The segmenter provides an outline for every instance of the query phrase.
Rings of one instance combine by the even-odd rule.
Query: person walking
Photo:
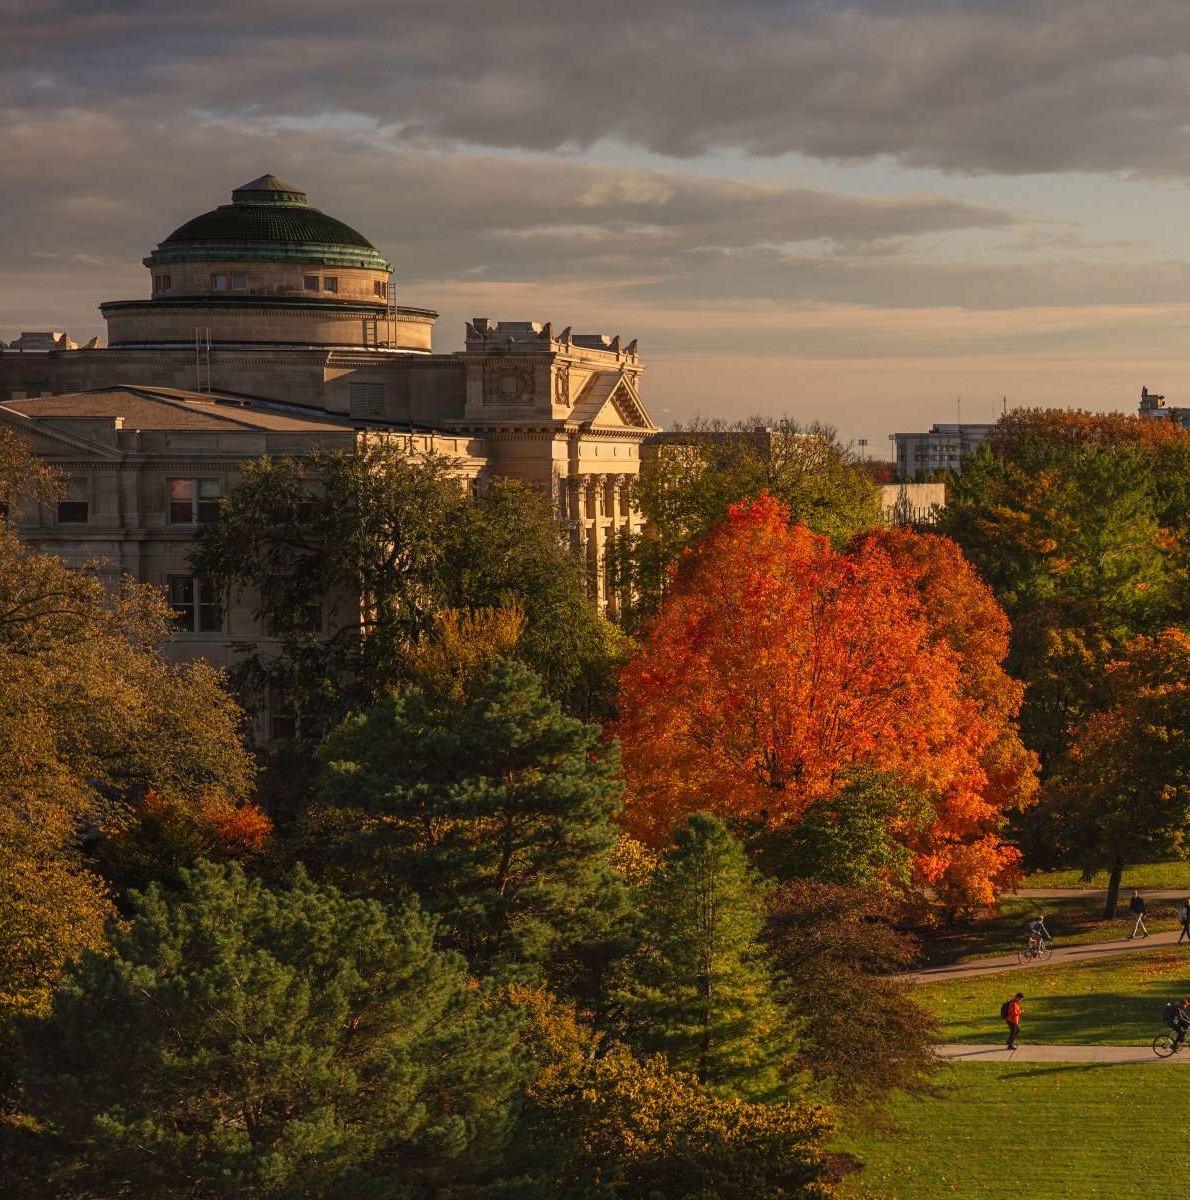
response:
[[[1190,941],[1190,897],[1186,897],[1180,903],[1178,909],[1178,916],[1181,923],[1181,930],[1178,940],[1178,944],[1182,943],[1183,937]]]
[[[1010,999],[1005,1001],[1001,1008],[1001,1015],[1008,1025],[1009,1035],[1005,1046],[1009,1050],[1015,1050],[1020,1031],[1020,1023],[1022,1015],[1021,1001],[1023,1000],[1023,993],[1018,992]]]
[[[1129,940],[1138,936],[1148,937],[1150,933],[1144,923],[1144,919],[1147,912],[1147,906],[1145,901],[1138,891],[1134,889],[1130,903],[1130,911],[1136,916],[1136,920],[1133,931],[1129,936]]]

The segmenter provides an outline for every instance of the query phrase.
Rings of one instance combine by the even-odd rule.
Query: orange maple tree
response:
[[[1008,752],[1004,784],[993,786],[988,773],[1001,765],[996,750],[1019,693],[986,667],[1001,649],[1002,625],[982,630],[987,645],[966,664],[950,640],[963,638],[961,600],[979,582],[970,576],[963,587],[947,576],[948,544],[917,553],[909,544],[868,537],[843,554],[801,526],[789,526],[787,509],[767,495],[732,507],[728,518],[679,564],[670,592],[637,657],[623,671],[620,727],[628,795],[625,818],[634,835],[655,843],[664,840],[689,813],[701,809],[775,826],[796,822],[811,803],[834,795],[851,769],[862,766],[895,774],[933,801],[937,817],[915,848],[919,875],[961,903],[990,899],[994,884],[1016,861],[997,836],[1004,806],[1020,797],[1009,781],[1017,765]]]

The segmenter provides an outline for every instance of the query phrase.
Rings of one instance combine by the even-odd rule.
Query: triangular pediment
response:
[[[121,459],[120,453],[109,446],[104,446],[54,426],[53,422],[44,418],[36,420],[0,404],[0,428],[8,428],[28,442],[33,453],[40,457],[94,458],[112,461]]]
[[[606,371],[592,374],[575,404],[571,419],[585,428],[607,430],[626,429],[654,432],[657,428],[641,402],[632,376],[625,372]]]

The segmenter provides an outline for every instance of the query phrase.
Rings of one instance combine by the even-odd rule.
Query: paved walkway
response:
[[[1190,1063],[1190,1048],[1163,1060],[1158,1058],[1149,1046],[1051,1045],[1035,1045],[1023,1042],[1011,1052],[1002,1044],[952,1044],[935,1046],[935,1052],[943,1059],[966,1062],[1102,1063]]]
[[[1155,933],[1146,938],[1129,939],[1125,936],[1119,940],[1081,945],[1056,945],[1047,965],[1055,965],[1111,956],[1143,950],[1176,945],[1179,931],[1170,931],[1162,933]],[[1009,971],[1022,972],[1033,970],[1045,965],[1037,962],[1021,966],[1015,953],[1011,955],[975,959],[958,964],[927,968],[908,974],[902,978],[918,982],[940,981]],[[1189,963],[1190,959],[1190,944],[1183,943]]]
[[[1107,888],[1022,888],[1014,893],[1008,894],[1024,898],[1050,899],[1071,898],[1095,898],[1106,901]],[[1141,894],[1147,901],[1162,900],[1160,901],[1177,900],[1190,896],[1190,888],[1174,889],[1142,889]],[[1119,896],[1119,914],[1121,919],[1128,914],[1128,903],[1131,897],[1131,889],[1121,889]]]

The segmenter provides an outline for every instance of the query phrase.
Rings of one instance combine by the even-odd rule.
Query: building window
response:
[[[380,281],[374,281],[374,292],[377,297],[383,299],[388,299],[388,283]]]
[[[195,524],[213,522],[218,516],[221,491],[220,481],[216,479],[170,479],[168,483],[169,491],[169,519],[171,524]]]
[[[308,275],[304,277],[304,290],[317,292],[319,289],[319,277]]]
[[[64,497],[57,504],[57,520],[59,524],[87,524],[89,517],[88,486],[87,479],[80,477],[74,477],[67,480]]]
[[[162,291],[170,290],[172,286],[172,279],[170,275],[166,274],[154,276],[154,284],[155,290]]]
[[[379,418],[384,417],[386,390],[383,383],[353,383],[349,383],[349,416],[360,419]]]
[[[185,632],[214,633],[223,632],[223,611],[220,598],[213,584],[187,575],[170,575],[167,581],[170,605],[175,615],[178,630]]]
[[[247,286],[247,282],[246,275],[242,274],[233,274],[231,277],[232,288],[237,289],[245,289]]]
[[[213,290],[227,290],[228,286],[228,276],[225,274],[211,274],[211,286]]]
[[[332,293],[338,293],[338,281],[337,277],[323,277],[322,284],[323,290]]]

